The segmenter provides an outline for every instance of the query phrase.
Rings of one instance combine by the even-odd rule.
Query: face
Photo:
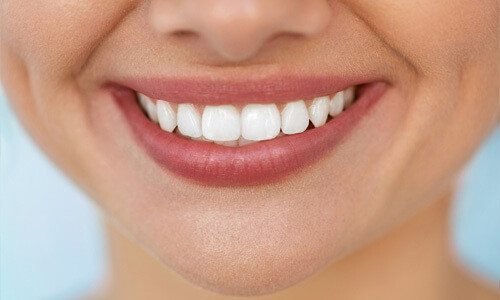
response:
[[[463,164],[498,122],[499,107],[498,8],[494,0],[359,1],[283,0],[270,1],[188,0],[38,1],[4,0],[0,11],[2,82],[12,105],[27,130],[44,151],[100,205],[104,211],[166,265],[197,285],[225,294],[256,295],[284,289],[304,279],[402,221],[447,188]]]

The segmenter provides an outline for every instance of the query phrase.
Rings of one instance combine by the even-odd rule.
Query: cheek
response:
[[[447,76],[439,74],[433,77],[421,79],[415,86],[417,91],[406,100],[412,103],[409,114],[399,132],[397,143],[392,147],[390,156],[403,158],[398,160],[392,159],[389,165],[394,166],[392,173],[398,175],[391,183],[391,196],[386,198],[388,207],[401,207],[399,211],[411,211],[434,198],[454,181],[466,162],[497,123],[499,103],[499,80],[497,55],[490,48],[469,63],[461,66],[461,73],[450,72]]]
[[[392,198],[404,199],[415,192],[420,191],[432,193],[438,189],[438,185],[444,185],[459,169],[498,120],[499,107],[498,102],[498,2],[489,0],[471,1],[460,0],[420,1],[396,1],[388,0],[374,1],[352,0],[347,2],[380,39],[384,40],[394,51],[413,65],[418,76],[412,84],[412,93],[405,101],[411,103],[410,114],[402,127],[398,141],[392,148],[392,156],[401,158],[398,162],[394,159],[392,164],[397,169],[392,172],[401,176],[395,180],[392,190],[398,195]],[[429,198],[424,195],[418,194],[420,199]]]
[[[2,42],[7,44],[30,68],[35,68],[37,72],[43,72],[45,77],[52,76],[63,77],[70,76],[77,72],[104,36],[115,28],[124,15],[128,13],[135,1],[125,0],[102,1],[98,0],[79,1],[75,0],[39,1],[34,6],[32,1],[14,0],[4,0],[0,14]]]
[[[81,154],[83,133],[80,140],[74,140],[75,131],[86,132],[82,125],[87,123],[82,112],[87,111],[87,103],[75,86],[74,78],[78,76],[80,71],[102,39],[116,28],[120,22],[133,8],[137,0],[111,0],[107,1],[91,0],[86,1],[70,0],[38,1],[35,6],[31,1],[4,0],[0,8],[1,65],[2,81],[8,96],[17,115],[30,134],[52,159],[75,177],[82,178],[81,174],[73,174],[82,168],[74,167],[83,161],[85,154]]]
[[[423,73],[447,72],[451,66],[459,67],[465,62],[464,60],[488,45],[493,46],[498,38],[498,1],[486,0],[471,1],[463,0],[448,0],[400,1],[386,0],[376,1],[354,0],[349,2],[355,10],[368,24],[378,36],[384,40],[394,49],[413,63]]]

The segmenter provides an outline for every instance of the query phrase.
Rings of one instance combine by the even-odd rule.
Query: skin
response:
[[[445,258],[444,232],[433,233],[426,225],[443,226],[449,193],[459,171],[500,120],[499,90],[498,5],[497,0],[382,1],[286,1],[182,0],[44,1],[33,5],[30,1],[2,0],[0,14],[2,83],[16,113],[37,144],[105,211],[111,223],[111,242],[117,281],[106,298],[127,299],[119,291],[148,285],[161,296],[161,286],[171,286],[179,278],[167,276],[165,266],[195,285],[215,293],[234,295],[265,295],[290,288],[309,278],[301,287],[304,298],[314,291],[346,296],[364,286],[368,292],[373,278],[385,278],[383,282],[396,284],[398,278],[408,277],[407,296],[421,293],[435,300],[445,289],[468,289],[475,294],[479,288],[450,274],[450,281],[433,284],[426,271],[412,273],[419,264],[446,275],[451,264],[435,264]],[[176,76],[203,74],[241,78],[287,72],[327,75],[329,70],[348,71],[381,70],[391,87],[372,113],[375,117],[387,113],[387,118],[367,117],[346,141],[318,162],[278,182],[255,186],[222,188],[199,185],[162,170],[137,145],[125,121],[100,87],[105,80],[132,74],[164,74],[165,70]],[[429,245],[429,259],[399,259],[386,278],[381,275],[389,259],[411,251],[399,245],[411,245],[413,237]],[[355,275],[344,290],[337,283],[357,265],[352,253],[362,247],[365,254],[365,279]],[[124,257],[139,257],[148,267],[125,268],[151,274],[123,280]],[[377,241],[379,248],[369,243],[386,233],[388,237]],[[189,293],[178,293],[176,299],[188,298]],[[161,263],[151,263],[150,253]],[[140,244],[148,253],[135,249]],[[232,19],[226,10],[240,17]]]

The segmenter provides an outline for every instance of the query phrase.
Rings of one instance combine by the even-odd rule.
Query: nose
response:
[[[223,58],[230,61],[242,61],[255,56],[264,45],[272,38],[277,36],[286,35],[303,38],[307,38],[322,32],[328,25],[331,14],[331,10],[327,0],[152,0],[150,8],[150,22],[152,27],[158,34],[174,36],[179,33],[191,33],[198,36]]]

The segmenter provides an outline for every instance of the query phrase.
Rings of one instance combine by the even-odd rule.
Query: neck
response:
[[[457,282],[469,282],[456,272],[451,261],[447,240],[447,216],[451,194],[449,192],[400,226],[362,249],[351,254],[340,261],[331,265],[305,281],[285,291],[259,298],[263,300],[296,299],[316,299],[323,298],[327,295],[335,295],[335,299],[457,299],[452,291],[464,293],[465,284],[459,285],[463,291],[456,290]],[[164,299],[166,295],[170,299],[231,299],[231,297],[217,295],[201,289],[178,277],[149,255],[138,245],[127,238],[113,225],[108,222],[107,227],[109,231],[112,281],[105,299]]]

